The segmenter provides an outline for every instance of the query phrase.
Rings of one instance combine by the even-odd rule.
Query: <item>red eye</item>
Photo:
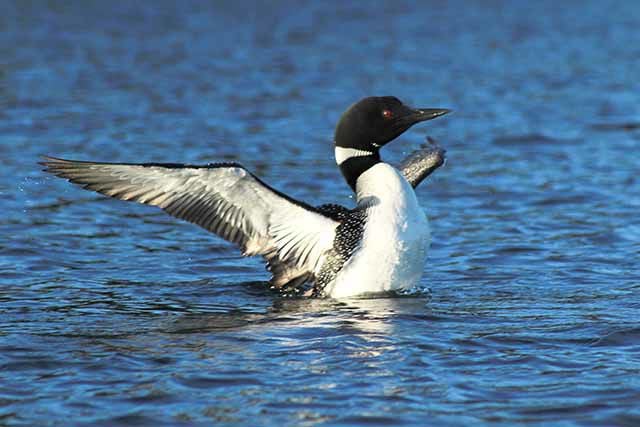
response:
[[[387,119],[389,119],[393,117],[393,112],[390,110],[386,109],[382,111],[382,116]]]

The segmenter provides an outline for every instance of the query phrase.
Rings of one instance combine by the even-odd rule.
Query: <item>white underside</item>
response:
[[[412,187],[396,169],[385,163],[378,163],[359,177],[356,184],[358,205],[370,205],[361,246],[338,274],[335,280],[324,289],[327,295],[334,298],[344,298],[364,294],[410,289],[416,285],[421,277],[427,252],[430,242],[430,232],[427,217],[419,205]]]

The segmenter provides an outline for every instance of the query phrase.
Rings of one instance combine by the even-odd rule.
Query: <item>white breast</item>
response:
[[[363,235],[361,246],[344,266],[334,281],[324,289],[329,296],[336,298],[343,298],[366,293],[377,293],[392,290],[408,289],[416,285],[422,274],[426,253],[430,243],[430,234],[427,217],[419,205],[413,189],[397,170],[385,163],[379,163],[362,174],[356,184],[358,206],[368,205],[368,216]]]

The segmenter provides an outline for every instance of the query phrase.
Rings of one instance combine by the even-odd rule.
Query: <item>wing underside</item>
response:
[[[313,279],[322,262],[325,252],[331,248],[338,222],[324,215],[314,208],[293,199],[269,187],[238,164],[232,163],[211,164],[204,166],[173,164],[128,164],[85,162],[46,157],[42,163],[46,171],[92,190],[114,198],[155,206],[178,218],[191,222],[239,246],[245,255],[263,255],[272,274],[271,285],[280,288],[303,283]]]

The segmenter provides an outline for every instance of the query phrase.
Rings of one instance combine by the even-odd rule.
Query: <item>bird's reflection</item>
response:
[[[423,315],[428,309],[429,295],[425,292],[408,295],[380,295],[363,298],[339,300],[312,298],[286,298],[273,293],[271,302],[259,311],[236,308],[217,313],[188,313],[174,319],[162,329],[167,333],[178,334],[201,333],[239,333],[256,334],[286,341],[286,346],[295,347],[323,337],[328,340],[334,338],[343,338],[348,342],[352,357],[371,357],[390,349],[397,318],[405,316]]]

